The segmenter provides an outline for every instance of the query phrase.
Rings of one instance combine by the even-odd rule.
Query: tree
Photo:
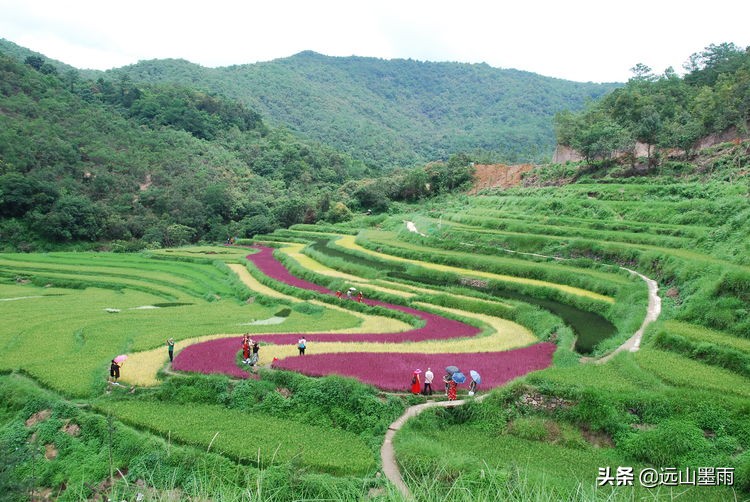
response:
[[[644,64],[639,63],[629,70],[634,74],[630,81],[639,82],[654,82],[657,78],[653,73],[651,68]]]
[[[684,151],[685,159],[689,158],[697,141],[703,136],[703,129],[702,125],[698,119],[687,112],[682,113],[672,121],[665,124],[662,143],[662,146],[675,146]]]
[[[103,222],[106,217],[106,212],[103,207],[94,205],[89,199],[76,195],[62,195],[55,203],[49,213],[42,215],[37,213],[35,226],[38,233],[47,236],[53,240],[63,242],[80,240],[95,241],[101,237],[103,229]]]
[[[196,233],[195,229],[186,225],[176,224],[171,224],[166,227],[162,240],[162,244],[166,247],[181,246],[190,243]]]
[[[46,61],[42,57],[35,55],[30,55],[25,58],[24,63],[30,66],[39,72]]]
[[[0,177],[0,216],[13,217],[19,217],[25,215],[29,210],[36,209],[41,212],[46,212],[58,196],[56,187],[49,183],[45,183],[30,177],[25,176],[19,173],[8,173]]]
[[[692,54],[689,58],[684,67],[689,73],[685,76],[685,80],[688,84],[696,86],[713,86],[716,82],[720,74],[734,73],[747,59],[748,54],[733,43],[723,43],[719,44],[711,44],[702,51]]]
[[[362,210],[369,210],[378,213],[387,211],[390,204],[390,195],[383,180],[368,180],[359,185],[352,195]]]
[[[336,202],[327,214],[327,220],[333,223],[337,223],[347,221],[349,221],[353,216],[351,211],[345,204],[341,202]]]
[[[573,147],[581,153],[590,165],[594,159],[600,159],[609,160],[616,151],[620,151],[628,149],[632,147],[632,137],[625,128],[608,118],[603,118],[599,120],[591,123],[582,129],[576,143]]]
[[[297,198],[291,198],[289,199],[283,199],[275,210],[275,215],[276,219],[282,227],[288,227],[295,224],[302,223],[308,206],[304,200]]]
[[[647,145],[647,157],[649,165],[651,165],[652,159],[652,148],[659,140],[663,130],[661,118],[659,114],[654,107],[648,107],[641,112],[641,117],[635,127],[635,138],[639,141]]]
[[[471,159],[468,155],[462,153],[451,156],[446,163],[437,163],[429,166],[427,170],[430,182],[430,190],[436,193],[446,193],[454,190],[461,189],[472,182],[474,173],[473,163]]]

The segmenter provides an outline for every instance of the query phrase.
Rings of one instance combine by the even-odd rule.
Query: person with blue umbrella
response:
[[[452,374],[451,380],[449,384],[448,397],[449,400],[455,400],[457,396],[457,385],[465,382],[466,378],[464,374],[459,371],[457,371]]]
[[[471,396],[475,394],[477,385],[481,383],[481,378],[480,374],[476,371],[474,370],[470,370],[470,375],[472,379],[470,383],[469,391],[469,395]]]

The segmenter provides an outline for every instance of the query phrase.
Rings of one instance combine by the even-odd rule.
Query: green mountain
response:
[[[266,126],[258,113],[235,101],[175,85],[136,85],[128,81],[87,80],[75,72],[58,73],[54,65],[33,54],[25,65],[0,53],[0,239],[7,248],[24,250],[43,249],[58,243],[116,241],[165,245],[204,240],[223,240],[229,235],[245,236],[304,221],[312,222],[324,216],[338,200],[337,189],[346,182],[367,175],[366,165],[330,148],[294,137],[289,132]]]
[[[579,83],[546,77],[523,71],[493,68],[484,64],[441,63],[356,57],[330,57],[307,51],[290,57],[269,62],[218,68],[206,68],[181,60],[150,60],[106,72],[104,77],[117,80],[125,76],[139,83],[173,83],[191,86],[237,99],[260,113],[272,124],[285,126],[303,136],[331,146],[371,165],[379,167],[409,166],[446,158],[455,153],[468,152],[490,161],[516,162],[549,158],[556,144],[551,120],[558,110],[581,110],[587,101],[594,100],[617,88],[618,84]]]

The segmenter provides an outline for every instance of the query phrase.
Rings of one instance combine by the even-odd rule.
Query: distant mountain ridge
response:
[[[587,101],[597,99],[622,84],[577,83],[518,70],[493,68],[486,64],[474,64],[360,57],[332,57],[305,50],[291,57],[265,62],[216,68],[208,68],[180,59],[149,60],[107,71],[79,70],[84,78],[130,79],[135,83],[171,83],[192,87],[236,99],[261,114],[267,123],[288,128],[303,137],[324,143],[378,168],[406,167],[446,158],[457,152],[469,152],[485,161],[521,162],[549,160],[556,146],[552,120],[555,113],[564,109],[575,111],[582,109]],[[0,38],[0,51],[19,59],[39,54]],[[61,73],[73,69],[70,65],[51,60]]]
[[[555,146],[552,118],[561,109],[580,110],[588,100],[595,100],[620,85],[571,82],[517,70],[497,69],[484,64],[438,63],[398,59],[393,60],[359,57],[330,57],[306,50],[290,57],[262,63],[209,69],[183,60],[151,60],[105,72],[116,78],[126,75],[135,82],[166,82],[192,85],[240,100],[263,115],[269,123],[285,126],[303,135],[334,147],[375,166],[386,167],[413,165],[447,157],[456,152],[486,152],[491,158],[511,161],[548,159]]]

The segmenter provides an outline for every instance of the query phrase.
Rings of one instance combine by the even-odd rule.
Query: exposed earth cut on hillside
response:
[[[523,173],[530,171],[535,167],[531,164],[510,165],[500,164],[492,164],[490,165],[482,164],[475,165],[474,185],[469,193],[475,194],[484,189],[491,188],[508,188],[520,185]]]

